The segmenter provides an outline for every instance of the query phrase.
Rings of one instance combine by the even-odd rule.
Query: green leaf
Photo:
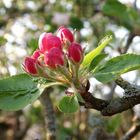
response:
[[[87,67],[85,66],[89,66],[92,60],[98,55],[99,55],[106,46],[112,39],[112,36],[107,36],[103,38],[99,44],[97,48],[88,53],[84,58],[83,63],[82,61],[82,66]]]
[[[72,113],[76,112],[79,108],[79,104],[76,96],[72,95],[74,96],[64,96],[60,101],[58,105],[58,109],[63,112],[66,113]]]
[[[115,20],[116,18],[117,23],[124,26],[128,29],[132,29],[132,25],[133,26],[131,23],[130,16],[127,10],[127,9],[126,5],[123,4],[116,0],[107,0],[103,6],[102,11],[105,15],[109,16],[114,17]]]
[[[1,79],[0,82],[0,109],[10,111],[14,111],[19,110],[23,108],[37,99],[40,95],[40,93],[37,87],[37,83],[34,82],[31,77],[26,74],[22,74],[14,76],[5,79]]]
[[[106,62],[103,66],[99,66],[99,68],[97,68],[97,70],[93,72],[96,79],[104,83],[109,82],[110,82],[116,79],[122,74],[130,71],[135,70],[140,68],[140,55],[132,54],[123,54],[125,55],[118,56],[113,58]]]
[[[106,125],[107,131],[111,133],[116,132],[120,126],[122,122],[121,119],[121,115],[119,114],[117,115],[116,115],[107,120],[107,124]]]
[[[70,19],[70,26],[74,29],[81,30],[79,29],[83,28],[83,23],[79,18],[79,17],[72,16]]]
[[[89,67],[89,71],[90,71],[94,70],[99,63],[105,58],[109,55],[107,54],[100,54],[96,56],[92,61]]]

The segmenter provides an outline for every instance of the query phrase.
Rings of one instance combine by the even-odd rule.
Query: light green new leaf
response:
[[[22,74],[14,76],[5,79],[1,79],[0,82],[0,109],[10,111],[14,111],[19,110],[23,108],[37,99],[40,95],[40,93],[37,87],[37,83],[35,83],[31,77],[26,74]]]
[[[103,38],[99,44],[98,47],[93,50],[87,54],[84,58],[83,63],[82,61],[82,66],[87,67],[85,66],[89,66],[92,60],[98,55],[99,55],[106,46],[112,39],[112,36],[107,36]]]
[[[140,55],[132,54],[123,54],[125,55],[118,56],[113,58],[106,62],[103,66],[99,66],[99,68],[97,68],[97,70],[92,73],[94,73],[94,77],[98,80],[104,83],[109,82],[110,82],[116,79],[122,74],[130,71],[135,70],[140,68]]]
[[[67,113],[72,113],[76,112],[79,108],[79,104],[76,96],[64,96],[60,101],[58,105],[58,109],[62,112]]]

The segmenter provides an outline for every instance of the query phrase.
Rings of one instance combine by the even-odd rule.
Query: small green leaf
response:
[[[82,66],[87,67],[85,66],[89,66],[92,60],[98,55],[99,55],[106,46],[112,39],[112,36],[107,36],[103,38],[99,44],[97,48],[88,53],[84,58],[83,63],[82,61]]]
[[[94,77],[98,80],[104,83],[109,82],[110,82],[116,79],[122,74],[130,71],[135,70],[140,68],[140,55],[132,54],[123,54],[123,55],[115,57],[106,62],[103,66],[99,66],[99,68],[97,68],[97,70],[92,73],[94,73]]]
[[[65,113],[72,113],[76,112],[79,108],[79,104],[76,96],[72,95],[74,96],[64,96],[60,101],[58,105],[59,110]]]
[[[5,79],[1,79],[0,82],[0,109],[10,111],[14,111],[19,110],[23,108],[37,99],[40,95],[40,93],[37,87],[37,83],[35,83],[31,77],[26,74],[22,74],[14,76]]]
[[[107,120],[107,124],[105,125],[109,133],[110,132],[111,133],[116,132],[116,129],[117,131],[120,126],[122,122],[121,117],[121,115],[119,114],[117,115],[116,115]]]
[[[107,54],[100,54],[96,56],[91,62],[90,66],[89,67],[89,71],[90,71],[94,70],[97,65],[105,58],[109,55]]]

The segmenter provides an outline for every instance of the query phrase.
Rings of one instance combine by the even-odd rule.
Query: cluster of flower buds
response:
[[[40,35],[39,40],[39,49],[38,49],[34,52],[32,56],[28,57],[26,57],[23,66],[24,70],[28,73],[34,76],[42,76],[50,78],[55,79],[59,81],[64,81],[64,79],[70,80],[78,76],[75,76],[76,71],[78,71],[78,69],[83,59],[83,51],[81,45],[75,42],[74,36],[72,32],[69,29],[62,26],[63,27],[60,27],[55,35],[51,33],[47,33],[45,32]],[[56,77],[53,76],[53,78],[52,77],[50,73],[47,71],[49,71],[54,74],[56,74]]]

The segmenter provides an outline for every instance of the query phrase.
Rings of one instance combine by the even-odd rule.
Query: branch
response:
[[[121,140],[130,140],[136,136],[136,133],[137,135],[140,130],[140,123],[136,123],[138,124],[134,124],[130,129],[123,137]]]
[[[120,77],[115,81],[117,85],[118,85],[123,89],[125,90],[125,95],[131,95],[129,94],[139,93],[140,92],[140,88],[137,86],[133,84],[131,84],[128,82],[124,80]]]
[[[27,120],[24,124],[26,126],[23,128],[19,125],[21,125],[20,119],[21,115],[24,115],[22,110],[16,112],[16,116],[17,126],[14,138],[14,140],[20,140],[24,139],[25,135],[26,137],[27,132],[29,129],[31,125],[31,122]]]
[[[132,44],[133,39],[136,35],[134,33],[130,32],[128,36],[128,38],[126,44],[122,53],[123,54],[125,54],[128,50],[130,46],[131,42]]]
[[[40,97],[40,101],[42,104],[44,110],[45,122],[45,126],[47,131],[46,138],[48,140],[56,140],[56,129],[55,118],[55,114],[53,108],[52,102],[50,96],[50,92],[52,92],[52,88],[45,88],[43,92]]]
[[[120,113],[133,107],[138,104],[140,104],[140,89],[136,86],[130,84],[129,82],[125,81],[121,78],[120,78],[116,80],[116,84],[123,88],[125,91],[125,95],[121,98],[117,98],[110,100],[106,100],[108,101],[101,99],[95,98],[92,94],[87,91],[83,89],[80,91],[79,92],[85,101],[85,103],[80,104],[83,105],[87,108],[94,109],[95,109],[99,111],[105,116],[110,116],[115,114]]]
[[[124,95],[124,97],[112,100],[110,102],[107,106],[108,107],[103,108],[103,110],[101,110],[102,115],[106,116],[110,116],[115,114],[120,113],[129,109],[140,103],[140,91],[138,95],[134,95],[126,97]]]
[[[137,5],[137,0],[134,0],[134,4],[132,5],[134,5],[134,9],[137,11],[138,10]]]
[[[82,92],[80,93],[85,102],[83,105],[82,103],[80,104],[85,106],[85,108],[92,108],[97,110],[100,111],[104,108],[109,104],[109,102],[101,99],[99,99],[93,96],[92,95],[90,92]]]

